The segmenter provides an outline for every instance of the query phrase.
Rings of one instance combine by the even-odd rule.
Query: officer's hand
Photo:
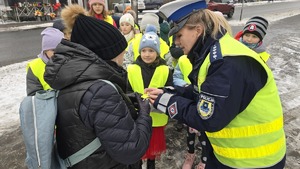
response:
[[[150,113],[150,109],[149,100],[147,99],[143,99],[141,96],[143,95],[136,93],[135,94],[138,105],[138,108],[139,114],[148,114]]]
[[[146,88],[144,91],[145,94],[146,92],[148,96],[151,104],[154,104],[155,101],[158,96],[159,95],[163,93],[164,91],[162,89],[152,88]]]

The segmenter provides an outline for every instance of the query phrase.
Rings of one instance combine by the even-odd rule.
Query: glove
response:
[[[139,109],[138,103],[136,97],[135,93],[127,93],[126,95],[130,100],[131,102],[134,106],[136,110]]]
[[[149,100],[147,99],[142,99],[141,95],[142,97],[142,95],[138,93],[135,93],[136,103],[137,101],[138,106],[138,110],[139,114],[148,114],[150,113],[150,109]]]

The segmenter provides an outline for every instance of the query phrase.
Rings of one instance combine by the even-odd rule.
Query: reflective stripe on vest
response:
[[[263,52],[259,53],[259,54],[264,61],[267,62],[268,58],[269,60],[270,54],[266,52]]]
[[[30,67],[35,77],[36,76],[38,78],[43,88],[43,90],[47,90],[52,88],[45,82],[44,77],[45,68],[46,64],[44,62],[41,58],[38,58],[28,63],[26,71]]]
[[[257,92],[253,99],[245,109],[224,128],[217,132],[206,132],[214,151],[215,157],[223,164],[235,168],[265,168],[277,164],[284,156],[286,152],[285,134],[283,128],[283,116],[281,104],[274,78],[271,71],[258,54],[243,45],[239,42],[233,39],[230,35],[226,34],[219,41],[222,57],[246,56],[251,57],[258,61],[264,68],[268,76],[267,82],[263,88]],[[205,80],[211,62],[209,53],[200,68],[198,76],[198,81],[199,91],[201,91],[201,85]],[[268,103],[264,101],[268,99]],[[232,46],[236,46],[233,49]]]
[[[140,42],[142,38],[143,34],[141,33],[137,34],[135,34],[135,37],[132,42],[132,46],[134,55],[134,62],[140,54],[139,51]],[[159,38],[160,40],[160,54],[161,58],[165,59],[165,55],[169,52],[169,47],[165,41],[163,39]]]
[[[187,55],[182,55],[178,60],[178,64],[181,72],[182,72],[185,83],[186,81],[188,84],[192,84],[191,83],[189,79],[188,76],[192,70],[192,63],[191,65],[189,58],[188,60]]]
[[[132,65],[128,65],[127,72],[128,70],[128,79],[131,86],[134,92],[138,92],[139,93],[144,94],[144,89],[145,89],[143,81],[142,74],[140,66],[139,66],[135,64],[130,64]],[[167,81],[169,74],[169,70],[168,66],[162,65],[157,67],[151,79],[150,83],[148,87],[158,88],[160,87],[164,87]],[[152,126],[155,127],[165,126],[166,125],[168,121],[168,117],[167,115],[163,113],[151,112],[150,115],[152,118]]]

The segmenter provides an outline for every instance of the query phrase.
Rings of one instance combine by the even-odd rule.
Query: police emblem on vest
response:
[[[202,119],[208,119],[213,115],[214,109],[214,105],[215,101],[213,97],[211,97],[201,94],[199,97],[199,101],[197,105],[197,109],[198,113]]]

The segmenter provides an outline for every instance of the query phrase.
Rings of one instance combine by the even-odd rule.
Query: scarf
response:
[[[127,34],[125,35],[122,33],[124,36],[127,42],[128,42],[135,37],[133,36],[135,35],[133,30],[132,30]]]

